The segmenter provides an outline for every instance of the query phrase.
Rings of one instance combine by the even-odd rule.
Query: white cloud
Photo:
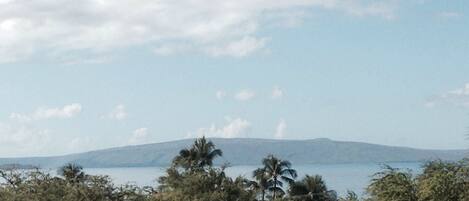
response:
[[[452,90],[449,91],[441,95],[432,98],[428,100],[425,104],[426,107],[430,107],[431,108],[437,106],[435,105],[448,104],[458,106],[466,108],[469,108],[469,83],[466,83],[464,87],[458,89]]]
[[[285,137],[285,133],[287,126],[286,122],[284,121],[286,120],[281,119],[277,125],[276,130],[276,132],[274,136],[277,139],[283,139]]]
[[[216,98],[219,100],[223,100],[227,95],[227,94],[224,90],[220,90],[216,92]]]
[[[436,107],[437,102],[436,104],[436,102],[432,100],[429,100],[425,102],[424,105],[426,108],[432,108]]]
[[[282,89],[281,89],[277,86],[275,86],[272,92],[272,98],[275,99],[280,99],[282,98],[284,94]]]
[[[50,119],[62,119],[71,118],[81,113],[82,109],[81,104],[75,103],[61,107],[53,108],[40,107],[30,114],[11,113],[9,117],[14,121],[0,122],[0,155],[5,154],[12,156],[24,156],[41,155],[54,153],[57,154],[57,150],[66,150],[70,148],[70,146],[64,146],[68,143],[59,143],[55,144],[58,138],[57,136],[53,137],[49,129],[39,129],[35,121]]]
[[[32,113],[28,114],[12,113],[9,116],[12,121],[8,122],[0,122],[0,155],[7,154],[10,156],[24,156],[41,155],[55,153],[57,153],[58,148],[62,150],[68,149],[71,147],[61,147],[62,144],[58,144],[53,146],[50,145],[55,143],[56,137],[53,137],[49,129],[40,129],[35,126],[34,121],[49,119],[62,119],[71,118],[82,112],[82,106],[76,102],[74,104],[66,105],[62,107],[52,108],[41,107],[37,109]]]
[[[249,89],[246,89],[242,90],[235,94],[235,96],[234,96],[236,100],[242,101],[246,101],[250,100],[256,96],[255,92]]]
[[[461,96],[469,96],[469,83],[466,83],[464,87],[462,88],[456,89],[448,92],[448,94],[452,95]]]
[[[457,12],[447,11],[443,11],[445,12],[441,12],[437,13],[437,17],[447,19],[458,18],[462,16],[462,14]]]
[[[102,116],[102,119],[109,119],[122,120],[126,118],[127,116],[126,108],[125,105],[121,104],[119,104],[107,115]]]
[[[260,36],[260,28],[268,24],[283,22],[290,22],[294,24],[302,21],[305,15],[296,15],[312,7],[317,7],[329,10],[337,10],[354,16],[377,16],[389,19],[393,18],[396,5],[395,0],[380,0],[376,1],[360,0],[230,0],[221,1],[201,0],[160,0],[146,1],[124,0],[119,1],[107,0],[85,0],[81,1],[65,0],[17,1],[4,1],[0,1],[0,62],[10,62],[25,59],[38,54],[44,54],[48,57],[56,57],[60,58],[66,55],[103,55],[110,54],[115,50],[131,47],[148,47],[158,54],[164,55],[190,51],[202,52],[214,56],[226,56],[243,57],[265,48],[268,36]]]
[[[265,44],[266,44],[267,38],[257,38],[250,36],[248,36],[236,41],[231,41],[228,43],[221,46],[219,46],[211,47],[206,50],[210,55],[215,56],[225,56],[240,57],[244,57],[264,48]]]
[[[10,118],[22,121],[43,120],[41,119],[63,118],[62,119],[66,118],[70,118],[75,116],[81,112],[82,108],[81,104],[75,103],[74,104],[66,105],[60,108],[47,108],[41,107],[37,109],[34,113],[30,114],[26,114],[12,113],[10,114]]]
[[[129,140],[129,144],[133,145],[140,144],[148,143],[148,128],[139,128],[135,130]]]
[[[38,129],[28,125],[20,124],[6,124],[0,122],[0,155],[5,156],[5,155],[12,156],[22,156],[34,154],[34,155],[43,154],[45,149],[47,149],[52,139],[50,135],[50,131],[46,129]]]
[[[349,14],[357,16],[378,16],[382,17],[386,19],[395,19],[395,11],[397,6],[395,1],[371,1],[365,2],[367,1],[341,0],[329,1],[334,2],[331,8],[335,8],[339,10],[342,10]],[[323,1],[327,3],[327,0]]]
[[[194,45],[188,44],[168,43],[170,44],[163,44],[153,48],[153,53],[160,56],[169,56],[182,53],[186,53],[195,51],[196,47]]]
[[[189,132],[187,136],[188,138],[199,137],[205,136],[206,137],[232,138],[247,137],[247,134],[251,127],[251,123],[248,121],[244,119],[239,118],[233,119],[229,117],[225,117],[226,123],[223,127],[219,127],[214,124],[207,128],[200,128],[198,129],[194,132]]]

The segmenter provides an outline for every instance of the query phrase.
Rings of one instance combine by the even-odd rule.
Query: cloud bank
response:
[[[276,130],[276,134],[275,132],[274,138],[279,139],[283,139],[285,137],[285,133],[287,126],[286,122],[284,121],[286,120],[281,119],[277,125]]]
[[[213,123],[210,127],[202,128],[197,129],[195,132],[189,132],[187,136],[185,137],[190,138],[201,137],[203,136],[208,137],[231,138],[247,137],[247,134],[251,127],[251,123],[250,122],[246,120],[241,118],[237,118],[233,119],[229,117],[225,117],[226,123],[224,126],[219,127]]]
[[[11,119],[26,121],[38,120],[47,119],[57,118],[62,119],[74,117],[82,111],[82,107],[81,104],[75,103],[74,104],[66,105],[60,108],[49,108],[41,107],[37,109],[34,113],[29,114],[11,113],[10,116]]]
[[[82,112],[82,106],[78,102],[60,107],[53,107],[49,108],[45,107],[39,107],[34,112],[27,114],[15,113],[17,112],[11,113],[9,117],[10,121],[0,122],[0,155],[7,153],[11,156],[18,156],[31,155],[32,153],[40,155],[55,149],[60,149],[50,145],[57,141],[57,136],[54,136],[54,132],[49,129],[39,128],[36,121],[43,121],[57,119],[66,119],[73,118]],[[66,147],[71,149],[71,146]]]
[[[425,104],[426,107],[431,108],[444,104],[456,106],[465,108],[469,109],[469,83],[467,83],[461,88],[451,90],[441,95],[432,98],[428,100]]]
[[[256,94],[255,92],[249,89],[246,89],[242,90],[235,94],[234,98],[239,101],[248,101],[254,98]]]
[[[284,94],[282,89],[277,86],[275,86],[272,92],[272,95],[271,95],[273,99],[280,99],[282,98]]]
[[[148,128],[137,128],[133,133],[130,139],[129,140],[129,144],[133,145],[140,144],[148,143]]]
[[[124,120],[127,116],[126,108],[125,105],[121,104],[120,104],[116,106],[109,114],[101,116],[102,119],[107,119],[120,120]]]
[[[81,55],[83,62],[105,61],[106,55],[116,51],[131,47],[140,47],[161,55],[168,55],[189,52],[195,52],[217,57],[221,56],[244,57],[264,49],[271,37],[261,36],[260,31],[263,27],[273,24],[300,24],[307,15],[299,14],[308,12],[310,8],[316,7],[328,10],[336,10],[353,16],[376,16],[388,19],[394,18],[394,11],[397,7],[396,1],[390,0],[369,1],[365,0],[229,0],[222,1],[204,0],[144,0],[140,1],[128,0],[84,0],[80,1],[66,0],[17,1],[3,0],[0,4],[0,62],[12,62],[29,58],[40,55],[68,62],[73,62],[75,55]]]

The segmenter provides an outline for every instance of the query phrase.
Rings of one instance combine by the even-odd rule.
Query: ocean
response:
[[[363,195],[372,175],[380,170],[383,164],[371,163],[355,163],[353,164],[338,164],[316,165],[301,165],[293,166],[297,171],[299,175],[297,179],[301,179],[306,174],[312,175],[316,174],[321,175],[330,189],[337,191],[339,195],[344,195],[349,190],[355,191],[359,195]],[[109,175],[116,184],[120,184],[131,183],[140,186],[157,186],[157,178],[165,174],[166,167],[128,167],[124,168],[87,168],[84,170],[87,174],[98,175]],[[227,175],[231,177],[244,176],[250,179],[253,170],[260,166],[234,166],[226,169]],[[414,173],[418,173],[420,170],[421,163],[387,163],[395,168],[409,169]]]

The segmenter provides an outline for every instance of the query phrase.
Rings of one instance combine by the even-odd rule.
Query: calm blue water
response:
[[[299,174],[298,180],[300,179],[306,174],[317,174],[322,175],[329,188],[337,191],[341,196],[348,190],[352,190],[361,195],[363,192],[373,174],[380,170],[380,164],[369,164],[344,164],[322,165],[304,165],[294,166],[293,168],[297,170]],[[140,167],[138,168],[89,168],[84,170],[89,174],[96,175],[109,175],[114,181],[117,184],[133,183],[142,186],[146,185],[151,186],[156,186],[157,184],[156,179],[165,174],[165,167]],[[258,166],[234,166],[226,169],[227,176],[235,177],[241,175],[241,176],[250,177],[254,169],[258,168]],[[418,173],[420,168],[420,163],[390,163],[391,166],[397,168],[406,168],[411,170],[415,173]]]

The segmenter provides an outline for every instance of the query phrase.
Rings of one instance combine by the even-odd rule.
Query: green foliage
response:
[[[205,201],[224,201],[247,200],[245,201],[253,200],[254,193],[248,190],[247,184],[240,178],[234,180],[225,176],[223,169],[210,168],[206,171],[190,172],[182,172],[176,171],[172,168],[167,171],[167,176],[161,177],[159,181],[163,184],[160,187],[160,192],[158,195],[156,200],[167,201],[192,200]]]
[[[469,165],[466,160],[459,162],[445,162],[439,160],[428,162],[423,166],[424,170],[422,174],[417,177],[418,189],[417,195],[418,195],[420,201],[442,201],[465,200],[469,200]]]
[[[402,171],[386,166],[382,172],[377,173],[368,188],[368,192],[372,201],[458,201],[465,201],[469,200],[469,165],[468,160],[463,160],[459,162],[446,162],[439,160],[429,161],[423,165],[423,172],[414,178],[408,171]]]
[[[293,200],[312,201],[333,201],[337,200],[337,195],[335,191],[328,190],[327,186],[321,176],[317,175],[312,176],[307,175],[300,181],[298,181],[291,184],[289,190],[289,194]]]
[[[178,156],[175,157],[171,167],[166,170],[166,175],[159,178],[159,188],[160,192],[155,198],[159,201],[179,201],[183,200],[200,201],[247,201],[254,200],[255,193],[250,189],[250,182],[242,178],[233,179],[226,176],[224,171],[225,167],[217,168],[212,167],[214,158],[222,155],[221,150],[215,148],[214,144],[204,138],[200,138],[195,141],[191,148],[181,150]]]
[[[359,201],[359,197],[358,196],[355,192],[348,190],[346,196],[342,198],[339,198],[339,201]]]
[[[182,149],[178,155],[173,160],[173,166],[177,167],[181,167],[186,170],[193,171],[198,171],[202,170],[207,167],[211,167],[213,164],[213,160],[217,157],[222,156],[222,152],[220,149],[216,149],[214,144],[210,141],[207,141],[205,137],[201,137],[203,138],[196,139],[194,143],[191,148],[187,149]]]
[[[376,173],[369,186],[367,190],[371,197],[371,200],[376,201],[417,201],[416,192],[416,185],[412,177],[412,174],[408,171],[404,171],[390,167],[391,166],[385,166],[383,171]]]
[[[262,160],[263,167],[256,170],[253,172],[255,178],[258,182],[259,186],[263,186],[262,196],[262,200],[264,200],[264,192],[267,188],[272,194],[272,198],[274,201],[277,197],[281,197],[286,193],[283,189],[284,182],[287,182],[288,184],[292,184],[297,176],[296,170],[292,169],[290,161],[282,160],[272,155],[270,155]]]
[[[264,201],[266,196],[266,191],[269,190],[269,189],[272,184],[272,183],[270,180],[270,179],[266,173],[265,168],[259,168],[253,171],[253,175],[254,181],[251,181],[250,184],[251,189],[252,189],[259,193],[259,196],[262,201]]]
[[[0,176],[5,181],[0,188],[0,200],[5,201],[98,201],[96,200],[105,201],[144,201],[151,200],[152,196],[151,192],[145,192],[140,188],[133,186],[126,185],[118,187],[114,186],[108,176],[93,176],[84,174],[80,168],[73,169],[74,175],[66,171],[64,178],[52,176],[37,169],[33,170],[28,170],[22,171],[14,169],[0,170]],[[78,167],[80,166],[67,164],[65,167]],[[59,171],[66,170],[72,169],[64,168]]]
[[[60,175],[64,177],[66,181],[67,181],[70,183],[79,183],[84,181],[85,179],[85,174],[83,171],[83,167],[77,164],[71,163],[69,163],[59,168],[58,173],[58,175]]]

